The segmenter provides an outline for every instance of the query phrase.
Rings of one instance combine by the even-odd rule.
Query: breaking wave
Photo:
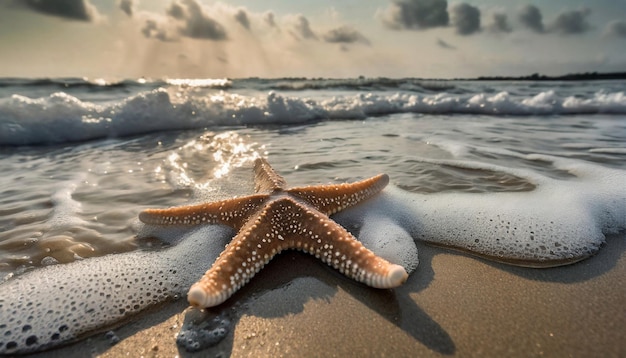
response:
[[[117,101],[100,103],[82,100],[65,92],[57,92],[45,97],[33,98],[15,94],[9,97],[0,99],[0,146],[35,145],[82,141],[100,138],[126,136],[152,132],[223,126],[258,125],[287,125],[326,120],[360,120],[368,117],[404,113],[447,115],[464,114],[523,116],[575,115],[586,114],[626,114],[626,97],[622,91],[612,92],[599,91],[585,96],[561,96],[553,90],[546,90],[533,95],[512,94],[505,91],[494,93],[453,94],[448,93],[420,94],[403,92],[361,93],[353,94],[344,92],[333,97],[319,98],[300,96],[290,96],[271,91],[262,95],[244,95],[222,91],[216,91],[202,94],[180,91],[181,86],[229,86],[228,81],[211,83],[177,83],[178,90],[159,88],[138,93]]]

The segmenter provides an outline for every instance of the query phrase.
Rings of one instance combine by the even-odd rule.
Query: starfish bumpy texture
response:
[[[287,190],[285,180],[273,170],[264,158],[255,161],[255,186],[256,194],[203,204],[162,209],[147,209],[140,213],[139,219],[146,224],[167,226],[182,225],[225,224],[235,229],[237,233],[204,276],[189,289],[188,298],[191,305],[198,307],[211,307],[221,304],[245,284],[266,264],[277,254],[284,250],[295,249],[310,253],[350,278],[376,288],[394,288],[406,281],[408,274],[402,266],[390,263],[365,247],[349,232],[332,220],[329,216],[369,198],[381,191],[389,182],[388,175],[382,174],[356,183],[334,184],[291,188]]]

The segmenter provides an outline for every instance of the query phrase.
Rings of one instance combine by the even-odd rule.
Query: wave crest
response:
[[[290,125],[322,120],[340,120],[363,119],[367,117],[401,113],[436,114],[468,114],[524,116],[533,115],[615,114],[626,114],[626,97],[623,92],[606,93],[599,92],[584,98],[571,96],[561,97],[551,90],[525,97],[503,92],[493,94],[483,93],[463,95],[444,93],[426,95],[410,93],[397,93],[341,95],[324,99],[305,97],[291,97],[272,92],[265,95],[242,95],[223,91],[202,95],[192,92],[170,92],[163,87],[131,96],[121,101],[107,104],[98,104],[81,100],[64,92],[58,92],[46,97],[32,99],[18,94],[0,100],[0,146],[33,145],[82,141],[99,138],[135,135],[149,132],[238,125]]]

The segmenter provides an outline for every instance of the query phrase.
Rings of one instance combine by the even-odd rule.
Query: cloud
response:
[[[119,7],[124,13],[130,17],[132,17],[134,12],[134,7],[133,0],[120,0],[119,3]]]
[[[527,28],[537,33],[545,33],[545,28],[543,22],[542,15],[539,9],[535,6],[530,4],[521,8],[518,13],[518,18],[521,23]]]
[[[235,20],[239,23],[245,28],[249,30],[250,28],[250,20],[249,20],[247,12],[243,9],[239,8],[237,11],[234,15]]]
[[[144,25],[141,30],[142,34],[147,38],[154,38],[165,42],[174,41],[178,39],[170,35],[167,29],[167,25],[155,19],[146,19]]]
[[[464,35],[470,35],[475,33],[480,30],[480,10],[476,7],[473,6],[466,3],[461,3],[453,6],[451,10],[452,19],[452,23],[456,30],[457,34]]]
[[[577,10],[563,11],[547,26],[544,25],[541,12],[535,5],[526,5],[518,11],[518,18],[525,27],[535,32],[544,34],[549,33],[557,33],[563,35],[569,35],[582,34],[587,32],[592,28],[586,18],[591,14],[591,10],[587,8]]]
[[[494,13],[493,16],[492,23],[487,27],[490,32],[495,33],[509,33],[513,31],[508,21],[507,15],[503,13]]]
[[[269,12],[268,10],[263,16],[263,18],[266,24],[271,27],[277,27],[277,25],[275,21],[275,16],[273,12]]]
[[[174,0],[167,8],[165,12],[165,17],[155,14],[149,13],[141,31],[144,36],[148,38],[154,38],[163,41],[177,41],[182,37],[186,37],[194,39],[219,41],[228,39],[227,33],[224,27],[218,22],[208,15],[196,0]]]
[[[178,20],[182,20],[186,17],[185,10],[184,6],[180,3],[178,2],[174,2],[170,4],[170,5],[166,10],[166,14],[171,17]]]
[[[455,50],[456,48],[455,46],[451,45],[443,40],[441,39],[437,39],[437,45],[442,48],[451,50]]]
[[[312,30],[309,22],[307,18],[301,14],[300,14],[295,17],[293,25],[293,33],[297,38],[302,39],[311,39],[318,40],[317,36]]]
[[[368,45],[371,44],[369,40],[355,29],[349,26],[341,26],[330,30],[322,35],[323,41],[330,43],[340,43],[345,44],[356,43],[360,43]]]
[[[218,40],[223,40],[227,39],[226,31],[222,25],[207,15],[199,4],[194,0],[182,0],[182,5],[186,7],[185,15],[182,20],[184,21],[184,26],[179,29],[181,35],[195,39]]]
[[[378,14],[379,18],[387,28],[398,30],[418,30],[427,29],[435,27],[447,26],[449,23],[449,15],[447,9],[447,0],[393,0],[389,7]]]
[[[565,35],[580,34],[587,32],[591,28],[586,18],[591,14],[591,10],[585,7],[584,9],[567,11],[560,13],[550,25],[550,31]]]
[[[95,6],[90,3],[89,0],[57,0],[53,1],[47,0],[22,0],[12,2],[17,6],[26,8],[41,14],[59,17],[64,19],[91,22],[96,21],[100,16]]]
[[[622,38],[626,39],[626,21],[624,20],[613,20],[607,24],[603,33],[604,37],[615,37]]]

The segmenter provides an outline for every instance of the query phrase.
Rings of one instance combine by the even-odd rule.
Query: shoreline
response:
[[[376,290],[351,281],[313,258],[297,252],[284,253],[271,262],[249,283],[224,304],[208,311],[211,316],[227,317],[231,324],[225,339],[215,346],[196,353],[190,353],[177,346],[175,338],[185,320],[186,300],[182,299],[131,318],[130,322],[112,331],[120,341],[112,346],[111,334],[100,333],[76,343],[32,356],[41,358],[97,356],[101,357],[292,356],[434,356],[564,356],[581,357],[592,356],[617,357],[626,355],[626,342],[622,339],[626,326],[626,282],[622,279],[626,274],[626,234],[608,235],[606,244],[595,256],[571,265],[545,269],[521,268],[487,261],[468,255],[418,243],[421,264],[404,285],[394,290]]]

